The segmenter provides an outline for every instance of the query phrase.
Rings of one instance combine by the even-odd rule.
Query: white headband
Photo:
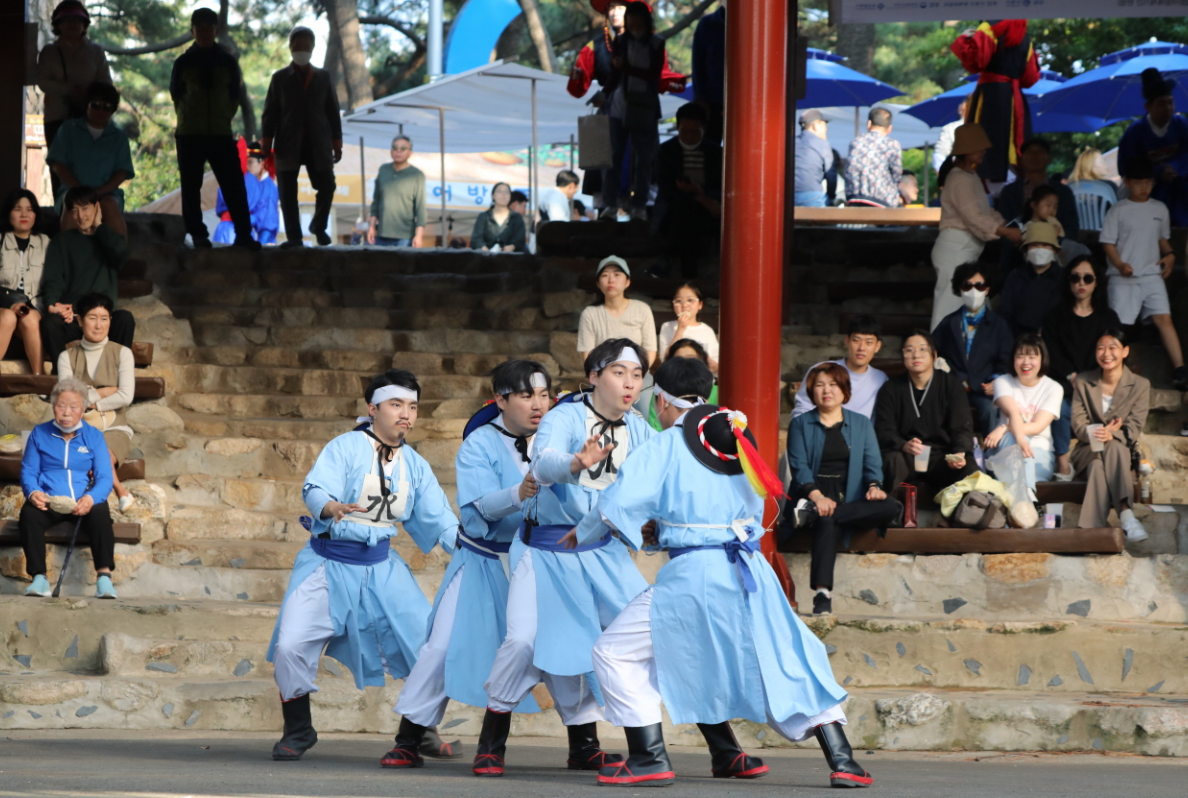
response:
[[[499,395],[504,396],[512,393],[523,392],[531,390],[544,389],[548,388],[547,376],[543,372],[535,371],[530,374],[527,387],[505,385],[497,386],[494,392]]]
[[[396,385],[389,385],[380,388],[375,391],[369,403],[372,405],[378,405],[385,401],[392,399],[397,399],[418,402],[418,396],[416,392],[402,386]]]
[[[538,371],[532,373],[529,383],[533,389],[547,389],[548,385],[546,375],[543,373]]]
[[[665,400],[669,404],[674,406],[682,410],[688,410],[699,405],[706,404],[706,401],[700,397],[696,397],[696,400],[692,402],[686,399],[675,397],[668,393],[658,385],[654,385],[654,393]]]
[[[609,358],[600,364],[595,370],[600,372],[613,363],[621,362],[633,364],[642,368],[643,365],[636,351],[633,347],[623,347],[616,357]]]

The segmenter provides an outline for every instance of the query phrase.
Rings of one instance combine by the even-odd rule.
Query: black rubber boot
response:
[[[312,724],[309,694],[287,701],[282,701],[282,711],[284,719],[284,730],[282,738],[275,744],[272,753],[272,759],[280,761],[300,760],[305,752],[314,746],[319,738]]]
[[[831,786],[837,788],[857,788],[868,787],[873,784],[873,778],[856,761],[841,724],[835,722],[818,726],[815,730],[815,735],[824,753],[831,771],[830,778]]]
[[[455,740],[451,742],[445,742],[438,733],[436,727],[425,728],[424,736],[420,746],[420,754],[426,757],[442,759],[455,759],[462,757],[462,749],[460,740]]]
[[[768,773],[769,769],[760,758],[748,756],[742,749],[728,721],[715,724],[697,724],[709,747],[712,757],[712,775],[716,778],[732,778],[749,779],[760,778]]]
[[[644,727],[624,727],[628,743],[629,756],[626,762],[607,765],[600,770],[597,781],[599,785],[614,786],[655,787],[668,786],[674,783],[675,777],[664,743],[661,723]]]
[[[485,713],[472,770],[476,776],[491,777],[500,777],[504,775],[504,756],[511,723],[511,712],[497,712],[488,708]]]
[[[385,768],[417,768],[424,767],[424,761],[419,751],[427,728],[414,723],[403,716],[395,740],[395,747],[381,758],[381,766]]]
[[[589,723],[567,727],[569,746],[567,766],[570,770],[598,771],[601,767],[621,763],[624,758],[620,755],[607,753],[601,749],[595,721]]]

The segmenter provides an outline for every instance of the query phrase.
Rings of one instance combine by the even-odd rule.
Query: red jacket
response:
[[[593,81],[597,78],[600,87],[605,85],[610,77],[609,68],[610,54],[606,44],[605,30],[604,36],[598,37],[581,50],[571,72],[567,89],[570,94],[576,98],[582,98],[588,91]],[[679,93],[685,89],[686,76],[671,70],[665,51],[659,89],[663,93]],[[607,72],[600,75],[599,60],[605,60]]]

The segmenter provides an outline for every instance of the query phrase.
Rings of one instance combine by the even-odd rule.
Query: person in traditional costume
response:
[[[1008,170],[1020,163],[1022,145],[1032,138],[1030,113],[1027,99],[1021,90],[1032,87],[1040,78],[1040,67],[1028,34],[1026,20],[1016,19],[980,23],[977,29],[967,29],[950,45],[950,49],[969,73],[978,75],[977,86],[969,98],[965,122],[981,124],[992,145],[978,172],[983,179],[992,183],[1005,183],[1008,179]]]
[[[636,597],[603,633],[594,646],[593,661],[608,721],[625,728],[629,759],[600,769],[597,783],[614,786],[662,786],[676,779],[661,734],[661,701],[673,723],[697,723],[711,744],[713,776],[752,778],[767,772],[762,762],[742,752],[729,729],[730,718],[766,722],[783,737],[796,742],[815,736],[826,755],[833,787],[867,787],[873,778],[855,761],[842,727],[847,720],[839,704],[848,696],[833,677],[825,646],[800,620],[787,601],[775,573],[760,552],[765,497],[783,492],[779,478],[760,459],[744,413],[700,402],[712,385],[712,373],[697,360],[667,360],[656,374],[659,415],[665,431],[639,446],[622,466],[619,479],[600,494],[597,505],[562,542],[580,547],[615,531],[632,550],[651,542],[667,549],[670,561],[660,569],[655,584]],[[655,524],[652,535],[642,531],[651,521]]]
[[[544,366],[534,360],[507,360],[492,372],[494,399],[478,411],[466,425],[456,459],[457,499],[463,521],[456,548],[435,599],[428,640],[422,647],[394,710],[403,715],[390,766],[420,767],[424,763],[419,752],[425,730],[440,723],[450,699],[473,706],[486,707],[488,698],[484,685],[506,632],[511,543],[522,523],[525,506],[536,497],[554,514],[556,500],[548,491],[538,497],[539,486],[529,472],[538,428],[550,404],[551,380]],[[530,695],[515,707],[518,712],[540,712],[540,708]]]
[[[1151,196],[1167,205],[1170,213],[1172,226],[1188,226],[1188,120],[1176,113],[1174,97],[1175,80],[1165,79],[1156,68],[1147,68],[1141,74],[1142,93],[1147,114],[1130,125],[1123,134],[1118,146],[1117,161],[1123,172],[1122,177],[1127,178],[1128,165],[1137,158],[1146,160],[1151,165],[1155,180]]]
[[[275,244],[279,226],[278,203],[278,188],[274,181],[275,167],[273,157],[266,156],[259,142],[247,143],[240,138],[240,154],[251,219],[252,237],[261,244]],[[233,243],[235,236],[234,225],[220,187],[217,195],[216,210],[220,217],[220,222],[216,229],[212,240],[217,243]]]
[[[389,543],[400,523],[420,549],[427,553],[440,543],[448,553],[454,550],[458,524],[446,496],[427,462],[404,442],[416,422],[420,387],[413,373],[395,368],[373,378],[365,393],[370,415],[359,428],[335,438],[325,446],[307,477],[302,492],[311,514],[309,544],[298,554],[266,658],[274,663],[284,719],[284,734],[272,750],[274,760],[297,760],[318,741],[311,717],[310,695],[318,690],[315,681],[322,650],[352,671],[357,688],[385,685],[385,673],[398,680],[407,677],[425,640],[431,608],[407,565]],[[383,758],[404,759],[399,747]]]
[[[542,678],[550,688],[563,723],[569,728],[569,769],[593,770],[623,758],[602,752],[596,732],[596,721],[604,719],[592,675],[591,649],[601,632],[630,601],[648,586],[624,545],[610,534],[572,550],[562,549],[560,539],[596,505],[598,494],[614,483],[625,458],[655,432],[631,409],[641,389],[647,354],[633,341],[619,337],[597,345],[585,359],[585,371],[594,389],[559,404],[544,417],[536,436],[531,473],[541,490],[524,512],[524,523],[510,550],[511,577],[507,607],[507,632],[485,684],[488,700],[472,772],[479,776],[502,776],[512,712]]]

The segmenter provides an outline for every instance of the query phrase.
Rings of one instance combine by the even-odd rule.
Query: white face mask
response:
[[[987,296],[987,292],[971,288],[970,290],[966,291],[961,294],[962,300],[965,308],[972,312],[977,312],[983,305]]]
[[[293,63],[303,67],[309,64],[311,59],[312,53],[308,51],[293,51],[291,55]]]
[[[1027,260],[1032,265],[1041,267],[1049,264],[1054,258],[1056,253],[1052,250],[1045,248],[1037,248],[1029,250],[1026,254]]]

